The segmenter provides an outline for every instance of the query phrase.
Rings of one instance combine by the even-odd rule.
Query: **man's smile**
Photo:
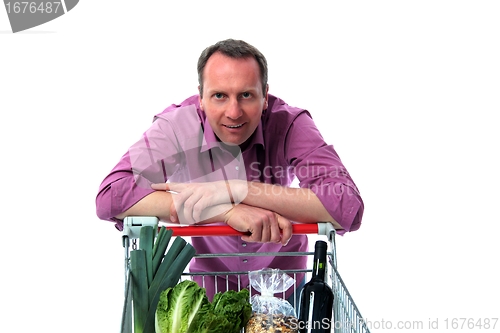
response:
[[[222,125],[224,126],[231,129],[234,129],[242,127],[244,124],[242,123],[243,124],[233,125]]]

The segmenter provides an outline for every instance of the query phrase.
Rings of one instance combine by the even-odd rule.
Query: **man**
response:
[[[120,230],[123,217],[137,215],[157,216],[164,221],[184,224],[225,223],[238,231],[249,232],[246,237],[192,237],[192,243],[198,253],[296,252],[308,250],[307,236],[292,234],[292,222],[308,223],[329,222],[342,234],[360,228],[364,206],[358,190],[332,146],[325,144],[308,111],[287,105],[284,101],[268,93],[266,58],[255,48],[243,41],[229,39],[217,43],[203,50],[198,62],[199,95],[192,96],[179,105],[172,105],[156,116],[152,125],[138,142],[132,146],[102,183],[96,200],[98,217],[115,222]],[[307,258],[298,256],[292,259],[285,257],[268,258],[254,257],[220,258],[192,260],[190,270],[196,272],[223,271],[250,271],[264,268],[305,269]],[[246,288],[249,279],[244,275],[240,282],[229,280],[230,287],[235,288],[237,283]],[[300,187],[290,187],[296,176]],[[208,295],[213,294],[214,288],[206,284]],[[304,282],[301,275],[299,285]]]

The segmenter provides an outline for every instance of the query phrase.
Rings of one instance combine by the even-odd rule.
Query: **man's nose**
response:
[[[227,117],[231,119],[238,119],[243,113],[240,105],[238,100],[236,99],[231,99],[228,104],[227,107],[225,114],[226,116]]]

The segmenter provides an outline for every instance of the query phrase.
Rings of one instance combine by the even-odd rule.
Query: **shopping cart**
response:
[[[358,309],[346,287],[337,269],[336,245],[335,240],[336,232],[330,223],[318,223],[316,224],[293,224],[293,234],[315,234],[327,239],[328,247],[328,259],[330,266],[327,279],[331,286],[334,293],[334,324],[331,332],[338,333],[369,333],[369,330]],[[133,333],[133,315],[132,288],[130,268],[130,251],[136,248],[141,228],[145,226],[151,226],[157,229],[159,224],[157,217],[129,217],[124,220],[124,226],[122,234],[124,250],[125,292],[121,326],[121,333]],[[208,236],[240,236],[244,233],[235,230],[225,224],[224,226],[168,226],[173,232],[173,236],[185,237]],[[206,254],[196,254],[195,258],[228,257],[253,256],[309,256],[313,256],[314,252],[267,252],[263,253],[228,253]],[[247,271],[233,272],[216,272],[192,273],[187,271],[182,275],[181,280],[192,279],[196,276],[205,281],[204,277],[211,277],[216,280],[221,278],[228,282],[230,276],[236,276],[237,281],[240,281],[240,277],[248,273]],[[293,277],[296,281],[297,274],[306,274],[306,282],[311,278],[312,268],[303,270],[286,270],[282,271]],[[224,290],[220,290],[220,284],[215,284],[216,292],[224,292],[230,288],[227,284]],[[239,282],[238,289],[243,287]],[[296,300],[293,307],[297,308]]]

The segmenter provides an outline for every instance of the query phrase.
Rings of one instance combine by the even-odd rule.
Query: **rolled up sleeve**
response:
[[[364,205],[359,191],[333,146],[326,143],[308,113],[303,113],[296,118],[287,135],[287,156],[299,181],[299,187],[308,188],[314,192],[331,216],[341,225],[344,230],[339,231],[339,235],[360,229],[364,209]]]
[[[116,228],[121,229],[121,221],[115,217],[126,211],[140,200],[155,191],[150,187],[152,183],[165,182],[179,164],[177,160],[179,156],[175,137],[168,121],[164,119],[157,119],[136,143],[130,147],[117,164],[101,183],[96,199],[96,213],[100,219],[118,223]]]

